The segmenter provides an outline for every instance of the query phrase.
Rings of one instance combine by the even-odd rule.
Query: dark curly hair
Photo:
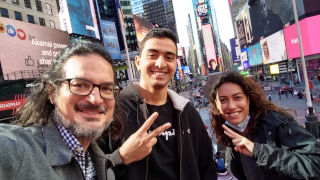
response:
[[[24,127],[34,125],[45,125],[49,124],[52,120],[52,114],[55,108],[55,106],[50,102],[49,97],[49,90],[52,88],[59,89],[60,87],[59,79],[63,79],[65,75],[64,69],[63,68],[65,63],[73,56],[85,56],[91,54],[97,54],[104,58],[108,62],[109,62],[112,66],[113,62],[110,56],[103,46],[97,43],[93,43],[88,41],[80,41],[82,42],[75,43],[67,47],[63,50],[54,58],[53,62],[53,66],[51,70],[44,73],[39,80],[36,80],[30,94],[27,99],[26,103],[16,111],[16,119],[13,124],[19,125]],[[113,120],[108,127],[114,137],[118,137],[123,130],[122,125],[118,115],[114,115]],[[118,106],[116,102],[114,111],[116,112]],[[116,82],[115,74],[114,76],[114,81]],[[115,73],[113,68],[113,75]]]
[[[218,142],[228,146],[231,140],[224,134],[222,126],[225,122],[221,115],[219,110],[216,104],[217,92],[219,87],[224,84],[229,82],[234,83],[240,86],[250,101],[249,110],[250,119],[248,125],[250,129],[250,133],[255,133],[260,116],[265,113],[268,113],[268,111],[275,111],[288,116],[291,116],[287,111],[277,106],[271,102],[266,98],[262,89],[254,80],[253,78],[244,76],[235,71],[229,71],[231,72],[226,72],[221,75],[219,80],[214,84],[210,94],[211,112],[212,118],[211,120],[212,126],[216,134]]]

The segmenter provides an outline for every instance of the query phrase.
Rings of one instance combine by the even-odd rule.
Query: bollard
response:
[[[318,139],[320,136],[320,121],[318,121],[318,118],[314,111],[313,107],[308,107],[307,113],[306,115],[306,119],[305,126],[308,131],[315,137]]]

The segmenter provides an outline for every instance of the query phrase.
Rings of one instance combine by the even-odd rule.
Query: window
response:
[[[30,0],[24,0],[25,6],[26,7],[31,9],[31,4]]]
[[[45,6],[46,4],[46,9],[48,14],[53,14],[52,11],[51,5],[46,3]]]
[[[5,17],[9,18],[8,9],[2,8],[0,6],[1,16],[1,17]]]
[[[31,15],[27,15],[28,21],[30,23],[31,23],[35,24],[34,17]]]
[[[55,28],[55,22],[50,20],[49,19],[49,23],[51,28]]]
[[[36,1],[36,5],[37,11],[38,11],[42,12],[43,10],[42,9],[42,5],[40,0],[36,0],[35,3]]]
[[[40,17],[39,18],[39,24],[42,26],[46,26],[45,19]]]
[[[19,5],[19,0],[12,0],[12,3],[15,4]]]
[[[16,21],[17,20],[18,20],[22,21],[22,17],[21,12],[15,11],[14,12]]]

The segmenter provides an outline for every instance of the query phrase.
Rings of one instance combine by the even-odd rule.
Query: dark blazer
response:
[[[72,152],[68,148],[65,144],[55,124],[52,123],[46,126],[33,126],[24,128],[18,126],[3,124],[0,125],[0,179],[28,179],[37,180],[35,179],[44,180],[42,179],[51,180],[76,179],[78,180],[85,179],[80,167]],[[114,174],[112,170],[107,167],[112,166],[116,163],[111,161],[110,155],[105,155],[94,141],[89,147],[92,150],[93,160],[97,174],[97,179],[101,180],[114,179]],[[115,154],[116,156],[120,154]]]

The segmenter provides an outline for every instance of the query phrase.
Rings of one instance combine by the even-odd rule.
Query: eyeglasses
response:
[[[92,92],[93,88],[97,86],[99,89],[99,91],[101,98],[106,99],[113,100],[119,95],[120,89],[118,86],[114,86],[113,83],[111,83],[95,84],[88,80],[81,79],[77,78],[72,78],[74,79],[65,79],[57,80],[61,82],[66,81],[68,82],[70,92],[73,94],[82,96],[86,96],[90,94]]]

